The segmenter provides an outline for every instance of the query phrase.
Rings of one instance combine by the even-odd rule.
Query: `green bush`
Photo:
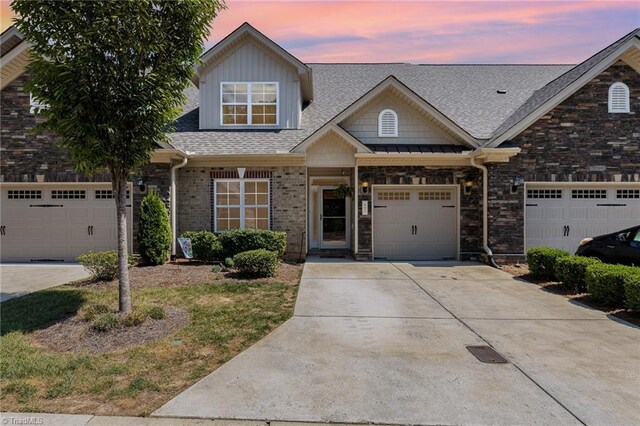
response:
[[[93,329],[100,332],[106,332],[115,328],[119,326],[120,322],[119,317],[112,313],[106,313],[98,316],[94,321],[92,325]]]
[[[222,250],[218,239],[215,234],[207,231],[189,231],[182,234],[181,237],[191,239],[193,253],[194,259],[210,262],[219,259]]]
[[[239,253],[254,250],[262,249],[274,252],[281,258],[286,251],[287,240],[286,239],[286,233],[267,230],[245,229],[230,230],[220,234],[218,238],[222,247],[224,258],[228,257],[232,257]]]
[[[559,281],[568,289],[581,293],[586,291],[586,284],[585,280],[586,268],[591,265],[601,263],[600,259],[580,256],[564,256],[556,259],[556,265],[555,274]]]
[[[262,249],[252,250],[236,254],[233,258],[236,269],[241,276],[250,277],[272,277],[276,275],[280,264],[278,253]]]
[[[563,250],[546,247],[535,247],[537,248],[532,248],[527,251],[527,261],[531,275],[537,279],[553,281],[557,281],[557,278],[555,274],[556,262],[558,258],[562,257],[569,256],[569,253]]]
[[[138,239],[138,244],[140,255],[144,263],[150,265],[161,265],[168,261],[172,238],[168,211],[163,201],[155,191],[151,191],[141,200]]]
[[[145,320],[147,316],[145,313],[139,310],[134,310],[125,316],[122,322],[126,327],[131,327],[141,325]]]
[[[631,281],[638,280],[638,273],[637,268],[621,265],[614,265],[602,263],[589,266],[586,271],[586,280],[587,290],[596,301],[621,307],[624,305],[625,297],[625,284]]]
[[[94,252],[92,251],[84,253],[77,257],[77,261],[84,266],[84,267],[94,279],[103,280],[112,280],[116,278],[118,274],[118,256],[116,251],[110,250],[111,251]]]
[[[633,311],[640,312],[640,267],[634,267],[632,271],[625,281],[624,285],[625,295],[625,306],[629,309]]]
[[[166,318],[166,312],[164,308],[161,306],[155,305],[150,307],[147,311],[147,315],[151,318],[155,320],[160,320]]]
[[[85,321],[91,321],[95,319],[98,315],[103,314],[109,313],[111,311],[107,305],[101,304],[93,304],[95,305],[90,305],[84,309],[83,308],[82,315],[82,319]]]

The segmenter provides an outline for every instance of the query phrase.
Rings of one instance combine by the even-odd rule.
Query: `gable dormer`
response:
[[[269,39],[246,22],[203,55],[194,77],[194,82],[199,89],[200,106],[199,115],[199,129],[295,129],[300,127],[300,118],[303,105],[311,101],[313,96],[311,72],[310,68]]]

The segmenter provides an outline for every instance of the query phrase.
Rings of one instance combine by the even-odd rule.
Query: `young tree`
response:
[[[144,263],[150,265],[160,265],[165,263],[169,257],[169,253],[172,239],[169,217],[166,206],[158,194],[154,191],[150,191],[142,200],[140,208],[140,213],[138,237],[138,243],[140,255]]]
[[[128,266],[126,199],[127,182],[132,172],[148,162],[151,154],[166,137],[164,132],[177,116],[184,99],[183,92],[193,72],[193,67],[202,52],[203,40],[209,33],[209,24],[224,5],[220,0],[182,0],[176,1],[154,0],[86,1],[13,0],[12,7],[17,15],[16,26],[31,45],[29,71],[31,76],[30,89],[36,99],[49,106],[40,112],[47,118],[42,126],[59,136],[78,171],[89,174],[106,169],[110,172],[117,212],[119,270],[119,308],[121,312],[131,312]]]

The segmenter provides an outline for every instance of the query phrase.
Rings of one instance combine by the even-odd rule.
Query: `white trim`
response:
[[[220,207],[237,207],[240,211],[240,229],[245,229],[245,208],[250,207],[262,208],[266,207],[268,212],[267,222],[268,220],[267,229],[271,229],[271,186],[270,179],[259,178],[257,179],[219,179],[213,178],[213,201],[212,205],[213,209],[213,229],[215,233],[226,232],[224,231],[218,231],[217,222],[217,187],[216,183],[221,182],[238,182],[240,185],[240,191],[239,195],[240,199],[240,204],[236,205],[225,205]],[[245,196],[245,182],[267,182],[267,205],[260,204],[258,205],[249,204],[251,205],[246,205],[244,200]]]
[[[279,127],[280,123],[279,117],[280,113],[280,101],[279,82],[275,81],[221,81],[219,89],[220,94],[219,113],[219,119],[220,127],[236,128],[249,127],[263,127],[267,128],[274,127]],[[256,124],[252,123],[252,86],[255,84],[274,84],[276,87],[276,124]],[[223,84],[247,84],[247,103],[223,103]],[[223,105],[242,106],[247,106],[247,124],[224,124],[223,119]],[[272,104],[264,104],[267,105],[274,105]]]
[[[378,137],[385,138],[398,137],[398,125],[399,127],[398,118],[398,114],[392,109],[388,108],[382,110],[378,115]],[[383,133],[383,127],[382,122],[383,116],[390,113],[393,117],[394,121],[393,126],[393,131],[391,134],[387,134]]]
[[[620,82],[616,82],[611,84],[608,91],[608,113],[630,113],[630,92],[629,87],[624,83]],[[613,102],[613,91],[617,88],[622,88],[624,91],[624,104],[623,109],[614,109]]]
[[[409,190],[418,189],[441,189],[452,190],[456,201],[456,206],[455,225],[456,229],[455,234],[456,238],[455,245],[456,260],[460,259],[461,220],[460,215],[460,208],[461,198],[459,185],[453,184],[444,184],[440,185],[436,184],[418,185],[409,184],[401,185],[374,184],[370,186],[371,204],[370,208],[371,224],[371,260],[375,261],[375,207],[375,193],[379,188],[386,189],[405,189]]]

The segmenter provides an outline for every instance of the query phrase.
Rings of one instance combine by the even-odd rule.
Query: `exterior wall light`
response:
[[[139,191],[142,193],[145,193],[146,191],[146,186],[144,182],[142,177],[137,177],[135,180],[135,184],[139,187]]]
[[[470,195],[472,189],[475,184],[473,181],[469,180],[468,180],[463,183],[464,194],[466,195]]]
[[[514,194],[518,192],[519,187],[523,186],[524,185],[524,181],[521,177],[517,176],[512,179],[511,180],[511,193]]]
[[[360,185],[362,189],[362,193],[364,194],[368,194],[369,184],[369,182],[365,181],[363,182],[361,182]]]

